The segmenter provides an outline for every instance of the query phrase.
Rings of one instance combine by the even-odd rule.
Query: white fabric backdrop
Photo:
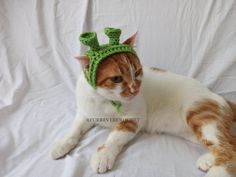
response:
[[[103,42],[107,40],[102,29],[107,26],[123,28],[122,40],[138,30],[137,51],[144,65],[156,66],[196,78],[201,81],[212,90],[236,102],[236,0],[128,0],[124,1],[120,0],[69,0],[65,1],[55,0],[0,0],[0,177],[65,177],[98,176],[90,170],[89,159],[97,146],[103,144],[109,131],[105,129],[97,128],[90,131],[75,150],[63,160],[53,161],[48,154],[50,145],[67,131],[72,122],[76,107],[74,92],[75,83],[80,70],[80,66],[73,56],[84,52],[78,41],[78,35],[85,31],[93,30],[98,32],[99,41]],[[168,135],[154,135],[140,134],[119,157],[113,171],[103,176],[145,176],[168,177],[198,177],[204,174],[195,168],[195,161],[200,154],[205,151],[202,147]]]

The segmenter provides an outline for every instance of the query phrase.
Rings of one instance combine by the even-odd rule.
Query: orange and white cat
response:
[[[98,148],[91,160],[91,167],[98,173],[103,173],[111,169],[114,165],[116,157],[122,150],[125,144],[132,140],[139,131],[145,131],[151,133],[162,132],[172,134],[194,142],[200,142],[207,148],[209,152],[201,156],[197,162],[197,166],[202,170],[207,172],[206,177],[232,177],[236,175],[236,136],[231,132],[234,121],[236,121],[236,105],[223,99],[206,88],[199,82],[194,79],[172,73],[161,69],[144,67],[136,57],[129,53],[117,53],[103,60],[98,69],[97,74],[97,89],[93,89],[86,80],[83,72],[79,77],[76,91],[78,108],[74,123],[69,131],[62,140],[56,143],[53,147],[51,154],[54,159],[62,158],[77,145],[81,137],[91,128],[95,125],[99,125],[111,128],[113,128],[105,143]],[[77,57],[85,71],[89,66],[89,58],[85,56]],[[121,112],[117,112],[113,105],[111,104],[111,100],[116,100],[122,102]],[[135,40],[135,34],[123,43],[133,45]],[[96,121],[96,118],[106,118],[105,121]],[[87,121],[93,119],[93,121]]]

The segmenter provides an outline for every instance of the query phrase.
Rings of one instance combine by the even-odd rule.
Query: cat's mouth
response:
[[[131,94],[124,96],[122,96],[123,100],[124,100],[128,102],[135,98],[139,93],[139,91],[136,91]]]
[[[139,93],[139,89],[135,90],[132,91],[132,92],[127,89],[127,90],[122,91],[120,94],[122,97],[134,97]]]

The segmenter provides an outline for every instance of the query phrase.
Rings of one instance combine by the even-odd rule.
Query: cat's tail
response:
[[[234,115],[234,119],[233,119],[235,123],[236,121],[236,104],[231,102],[227,100],[226,100],[228,104],[232,110]]]

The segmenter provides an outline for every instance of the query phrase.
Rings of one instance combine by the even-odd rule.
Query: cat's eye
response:
[[[142,69],[140,69],[135,72],[135,77],[137,77],[142,74]]]
[[[123,77],[121,76],[113,76],[115,77],[111,77],[111,80],[115,83],[119,83],[123,81]]]

